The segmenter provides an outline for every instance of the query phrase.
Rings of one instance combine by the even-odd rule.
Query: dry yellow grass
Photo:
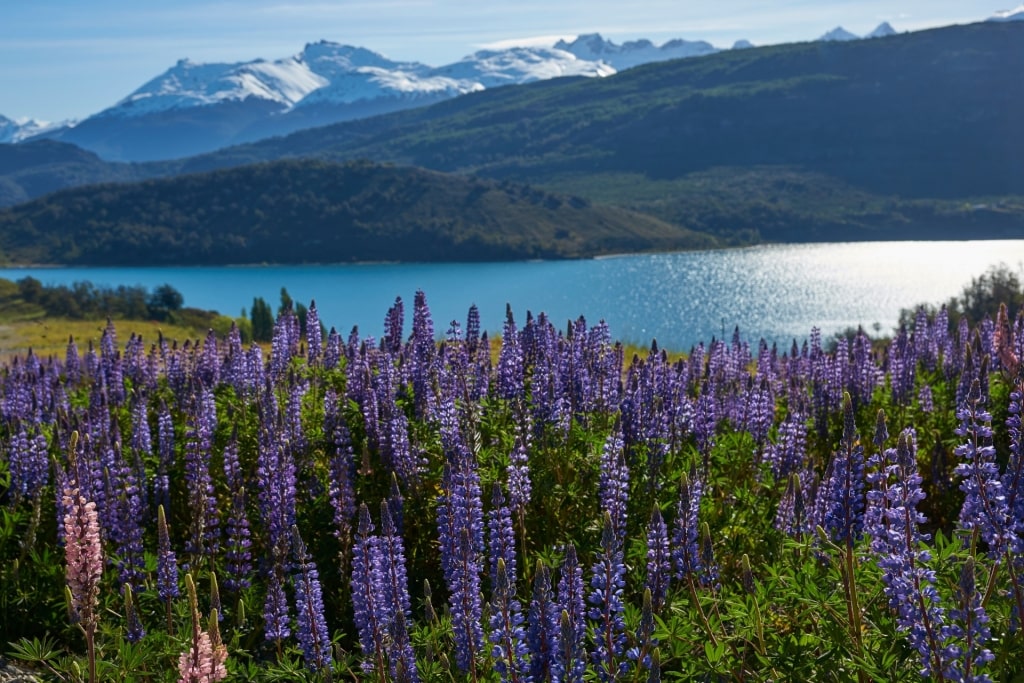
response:
[[[90,341],[97,347],[106,324],[106,320],[74,320],[59,318],[42,317],[37,319],[0,323],[0,357],[6,360],[16,356],[25,356],[30,348],[36,356],[43,358],[53,355],[62,358],[65,354],[69,336],[73,337],[80,351],[85,352]],[[190,328],[153,321],[137,320],[114,320],[120,349],[133,333],[141,335],[147,346],[158,341],[160,331],[169,342],[175,340],[180,344],[187,340],[204,339],[206,332]]]

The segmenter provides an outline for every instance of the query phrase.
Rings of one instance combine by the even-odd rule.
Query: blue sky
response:
[[[673,38],[702,39],[724,48],[740,38],[763,44],[813,39],[838,25],[861,35],[885,20],[901,31],[982,20],[1003,8],[998,0],[786,0],[770,3],[747,0],[349,0],[324,1],[230,0],[207,2],[192,0],[28,0],[3,2],[0,11],[0,114],[12,118],[31,117],[46,120],[82,118],[110,106],[184,57],[201,62],[281,58],[299,52],[305,43],[323,39],[370,48],[394,59],[417,60],[434,66],[452,62],[483,47],[497,43],[598,32],[615,42],[646,37],[659,44]]]

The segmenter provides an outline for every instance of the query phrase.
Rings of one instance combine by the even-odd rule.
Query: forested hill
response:
[[[65,190],[0,212],[0,248],[7,263],[32,263],[122,265],[294,263],[376,261],[496,260],[585,257],[623,251],[670,250],[712,247],[716,240],[626,210],[594,205],[587,200],[552,194],[518,184],[359,162],[340,164],[310,160],[277,162],[130,184],[114,184]]]

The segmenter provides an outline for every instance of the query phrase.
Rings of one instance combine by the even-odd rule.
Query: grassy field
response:
[[[0,360],[6,361],[15,356],[26,354],[30,348],[35,355],[45,358],[52,355],[63,358],[68,344],[69,336],[74,338],[80,352],[85,352],[90,342],[98,346],[101,337],[106,324],[106,320],[77,320],[55,317],[39,317],[31,319],[0,320]],[[187,340],[202,340],[205,336],[205,330],[150,320],[115,320],[120,345],[134,334],[141,335],[147,344],[156,343],[161,333],[169,341],[177,341],[180,346]]]

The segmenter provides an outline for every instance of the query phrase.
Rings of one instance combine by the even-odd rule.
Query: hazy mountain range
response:
[[[368,49],[323,41],[306,45],[300,53],[282,59],[232,63],[195,63],[185,58],[110,107],[79,122],[51,124],[30,120],[16,122],[0,117],[0,142],[16,142],[41,137],[72,143],[111,161],[142,161],[179,158],[294,131],[416,107],[484,89],[567,76],[602,77],[646,63],[712,54],[720,50],[706,41],[671,40],[659,46],[647,40],[630,41],[619,45],[596,34],[583,34],[571,41],[561,40],[551,47],[514,47],[501,50],[482,50],[451,64],[435,68],[418,62],[396,62]],[[823,36],[821,40],[857,38],[840,27]],[[866,37],[889,35],[895,31],[885,22]],[[748,41],[736,41],[734,50],[753,46]]]

